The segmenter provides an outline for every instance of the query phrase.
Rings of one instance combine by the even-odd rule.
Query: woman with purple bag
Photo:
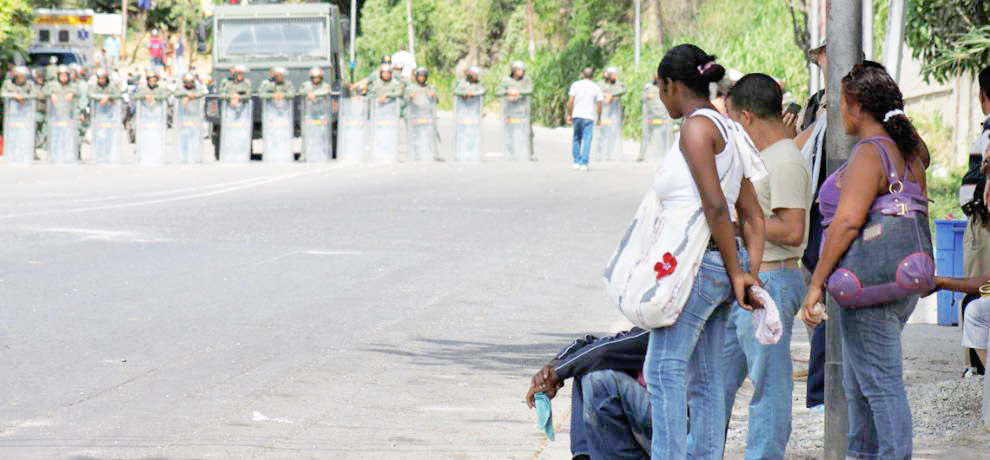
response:
[[[925,148],[903,110],[903,96],[895,82],[879,64],[858,64],[842,80],[841,114],[846,132],[858,139],[849,160],[822,184],[819,199],[825,233],[820,260],[815,270],[803,304],[806,318],[819,318],[825,285],[841,307],[838,318],[843,332],[843,385],[848,403],[849,425],[847,459],[910,459],[912,454],[912,419],[903,382],[901,333],[921,294],[929,292],[934,285],[934,266],[929,229],[924,154]]]

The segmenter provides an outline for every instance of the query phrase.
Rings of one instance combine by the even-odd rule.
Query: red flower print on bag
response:
[[[657,273],[657,280],[673,273],[677,266],[677,259],[669,252],[663,255],[662,261],[655,264],[654,269]]]

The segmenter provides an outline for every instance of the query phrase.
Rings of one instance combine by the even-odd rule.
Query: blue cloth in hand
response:
[[[552,409],[550,399],[544,392],[535,393],[535,404],[538,420],[537,427],[544,430],[549,440],[554,441],[555,437],[552,418]]]

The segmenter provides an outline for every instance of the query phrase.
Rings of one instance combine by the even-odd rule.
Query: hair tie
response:
[[[705,71],[706,71],[713,67],[716,63],[714,59],[704,64],[697,67],[699,74],[704,75]]]
[[[891,118],[898,116],[905,116],[905,112],[903,110],[899,109],[895,109],[889,111],[885,114],[883,119],[883,123],[887,123]]]

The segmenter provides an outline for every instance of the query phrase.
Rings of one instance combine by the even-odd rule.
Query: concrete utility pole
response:
[[[527,0],[527,18],[528,40],[528,52],[530,60],[535,60],[535,45],[533,11],[533,7],[532,0]]]
[[[874,49],[873,42],[874,13],[873,0],[862,0],[863,11],[862,12],[862,22],[863,26],[862,35],[862,46],[864,58],[867,60],[873,60],[872,54]]]
[[[121,18],[122,24],[120,38],[120,52],[119,59],[121,62],[126,54],[126,44],[128,21],[128,0],[121,0]]]
[[[862,50],[863,24],[862,8],[864,3],[860,0],[831,0],[828,12],[827,54],[828,58],[827,87],[828,121],[826,137],[827,157],[827,169],[830,174],[840,167],[850,154],[855,139],[845,133],[840,111],[840,99],[842,95],[841,80],[860,59]],[[847,431],[847,404],[842,385],[842,350],[839,305],[828,295],[827,304],[828,319],[826,329],[825,396],[826,412],[824,455],[825,460],[840,460],[845,459]]]
[[[904,0],[891,0],[888,12],[887,31],[883,46],[883,64],[895,81],[899,83],[900,71],[902,56],[904,36],[904,25],[906,10]]]
[[[413,24],[412,9],[412,0],[406,0],[407,20],[407,29],[409,48],[409,52],[415,59],[414,34]]]
[[[809,17],[808,21],[809,39],[809,48],[813,49],[818,46],[821,39],[820,34],[820,22],[819,17],[820,5],[819,0],[810,0],[809,5]],[[815,95],[822,89],[821,74],[822,69],[818,68],[817,64],[813,62],[808,62],[810,76],[809,87],[809,97]]]
[[[635,18],[634,23],[635,35],[634,44],[635,42],[634,55],[634,62],[637,68],[638,68],[640,62],[641,48],[641,0],[635,0]]]
[[[350,57],[348,65],[350,73],[350,79],[352,83],[354,80],[354,71],[356,66],[355,53],[356,20],[357,9],[356,0],[351,0],[350,7],[350,18],[349,37]]]

